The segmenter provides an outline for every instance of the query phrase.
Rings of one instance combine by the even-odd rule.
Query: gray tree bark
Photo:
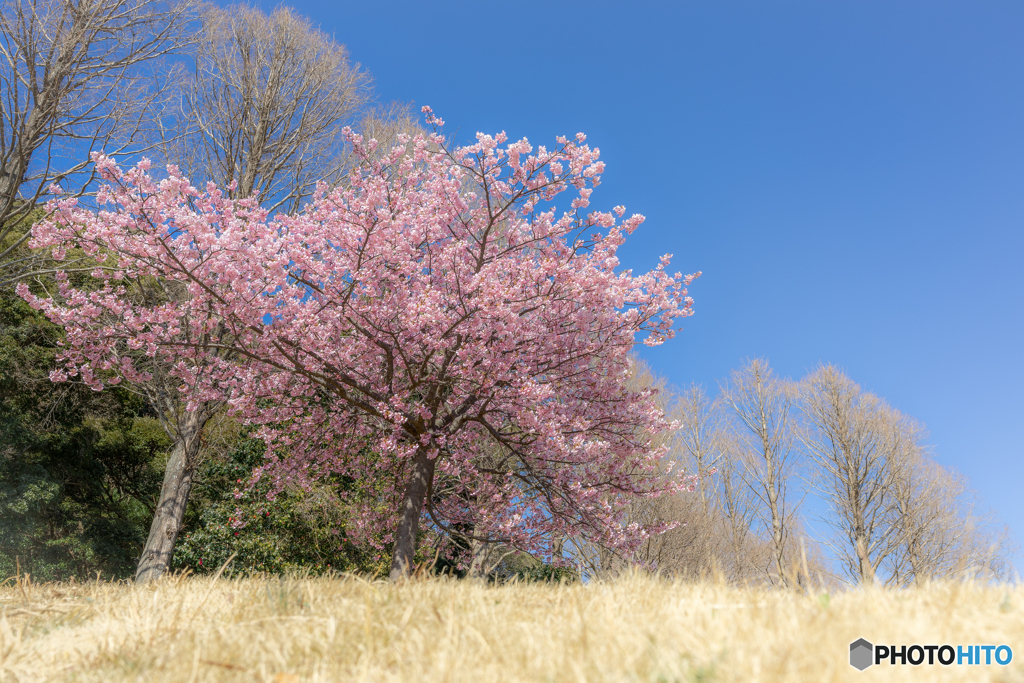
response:
[[[392,562],[389,577],[390,581],[397,581],[407,577],[411,573],[415,553],[419,522],[428,490],[434,474],[435,461],[430,459],[428,449],[421,447],[417,452],[401,506],[400,518],[395,540]]]
[[[145,583],[158,579],[169,569],[178,535],[180,531],[198,460],[203,429],[212,414],[203,406],[198,410],[185,413],[179,422],[176,438],[166,465],[160,496],[148,537],[138,565],[135,577],[136,582]]]
[[[471,561],[468,574],[471,578],[483,578],[487,575],[490,556],[493,545],[484,541],[474,538],[470,539]]]

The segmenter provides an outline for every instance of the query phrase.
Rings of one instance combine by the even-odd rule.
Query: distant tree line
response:
[[[613,574],[638,563],[654,571],[693,577],[720,575],[734,582],[783,586],[846,582],[905,587],[933,579],[1010,578],[1013,547],[1006,529],[999,527],[993,515],[985,511],[963,475],[937,462],[929,453],[923,426],[865,390],[834,366],[824,364],[799,381],[778,378],[764,359],[753,359],[731,374],[713,399],[698,385],[677,393],[667,388],[641,363],[635,381],[660,386],[665,407],[682,426],[670,439],[675,463],[696,476],[692,491],[651,501],[638,501],[633,508],[638,519],[674,522],[676,528],[647,540],[639,556],[628,562],[594,545],[580,544],[569,553],[585,572],[594,576]],[[808,496],[817,498],[814,515],[806,513]]]

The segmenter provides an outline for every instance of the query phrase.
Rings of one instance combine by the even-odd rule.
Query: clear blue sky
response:
[[[550,145],[556,135],[585,131],[608,165],[591,206],[607,209],[621,203],[649,219],[623,249],[623,266],[647,270],[669,251],[678,270],[705,272],[691,287],[696,312],[675,340],[644,356],[676,386],[700,381],[711,388],[745,357],[766,356],[780,374],[799,377],[822,361],[839,364],[862,386],[926,424],[937,460],[960,469],[1024,544],[1024,439],[1024,229],[1024,2],[816,2],[457,2],[291,3],[339,41],[374,75],[379,97],[428,104],[464,137],[483,130]]]

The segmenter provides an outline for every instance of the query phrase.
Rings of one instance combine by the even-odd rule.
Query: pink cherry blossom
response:
[[[99,212],[79,205],[77,198],[59,196],[48,205],[48,217],[34,228],[32,246],[62,253],[74,247],[104,259],[93,275],[102,285],[80,290],[62,275],[52,298],[35,297],[22,285],[20,295],[68,330],[57,381],[76,376],[97,390],[123,379],[146,382],[146,356],[169,365],[189,401],[226,400],[236,416],[255,426],[269,447],[267,462],[255,475],[272,478],[279,490],[337,472],[371,484],[380,495],[353,522],[349,537],[379,533],[395,542],[393,577],[407,573],[421,522],[438,532],[503,543],[545,556],[553,537],[582,537],[628,553],[655,529],[623,525],[624,506],[635,496],[657,496],[684,484],[656,475],[664,450],[652,446],[652,436],[671,428],[650,392],[627,389],[634,344],[658,345],[675,335],[674,321],[692,313],[686,287],[696,275],[668,274],[668,255],[649,273],[617,272],[617,250],[644,219],[623,210],[585,212],[604,165],[581,133],[549,149],[480,133],[473,145],[449,149],[439,131],[440,121],[425,107],[433,135],[406,138],[384,158],[370,156],[373,145],[348,130],[344,133],[361,162],[343,187],[325,188],[298,215],[270,215],[254,199],[232,200],[212,184],[198,190],[172,166],[159,182],[148,174],[148,161],[126,171],[100,155],[93,160],[107,183]],[[165,301],[145,301],[133,295],[132,282],[156,278],[178,294]],[[553,201],[566,190],[574,195],[561,212]]]

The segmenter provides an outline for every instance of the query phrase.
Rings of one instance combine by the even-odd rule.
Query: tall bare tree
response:
[[[874,395],[865,392],[836,367],[828,365],[819,368],[802,382],[802,407],[806,422],[801,431],[801,439],[810,458],[816,466],[811,481],[831,508],[831,514],[823,520],[836,532],[829,543],[850,576],[861,583],[872,583],[877,580],[880,567],[899,550],[900,536],[894,523],[895,501],[893,494],[898,469],[896,465],[910,446],[905,418]]]
[[[745,363],[741,369],[732,372],[728,384],[723,387],[723,401],[730,407],[741,426],[737,435],[740,446],[740,476],[757,502],[755,510],[770,539],[773,582],[788,585],[788,573],[785,560],[787,548],[792,543],[794,518],[799,506],[788,495],[797,453],[793,448],[790,418],[794,392],[789,383],[776,378],[766,360],[754,359]]]
[[[255,196],[275,209],[294,211],[315,189],[317,182],[338,183],[346,168],[346,155],[339,132],[346,125],[356,126],[370,95],[370,76],[350,60],[346,49],[285,6],[268,15],[247,6],[237,5],[225,8],[207,7],[202,14],[193,80],[186,85],[180,117],[189,134],[180,139],[173,128],[167,153],[194,180],[211,180],[226,188],[234,182],[233,197]],[[373,119],[378,124],[388,119],[386,113]]]
[[[190,38],[186,29],[194,10],[194,0],[5,0],[0,7],[0,258],[0,287],[38,268],[38,255],[23,248],[30,234],[23,224],[53,182],[61,183],[65,192],[82,193],[92,181],[90,153],[135,154],[144,151],[153,139],[148,133],[153,123],[151,113],[168,94],[166,73],[158,60],[180,49]]]
[[[420,133],[427,136],[428,132],[411,113],[409,104],[401,102],[389,102],[368,107],[356,126],[352,126],[368,141],[373,139],[378,147],[372,157],[382,157],[390,153],[396,145],[400,144],[399,136],[404,135],[411,139]]]
[[[724,523],[722,532],[729,543],[729,554],[735,567],[737,580],[757,580],[763,577],[763,568],[769,564],[770,560],[762,549],[754,527],[757,517],[756,499],[743,479],[743,467],[740,454],[741,448],[734,435],[726,431],[722,441],[723,456],[717,464],[714,479],[716,502]]]
[[[0,6],[0,117],[3,125],[0,144],[0,287],[33,276],[42,283],[55,268],[45,254],[26,249],[31,218],[37,217],[39,201],[52,183],[59,182],[65,192],[83,194],[92,189],[91,153],[101,151],[109,155],[139,155],[152,148],[159,125],[159,113],[173,89],[175,67],[165,59],[192,42],[189,24],[195,17],[196,2],[188,0],[12,0]],[[175,387],[167,382],[138,388],[151,399],[176,442],[168,464],[163,490],[181,490],[180,481],[190,482],[191,470],[179,466],[182,452],[197,450],[201,432],[175,414],[160,410]],[[175,507],[178,520],[185,510],[182,496],[162,496],[156,511],[156,522],[167,517],[167,507]],[[155,524],[156,536],[173,545],[179,525]],[[92,260],[80,255],[56,265],[65,270],[94,267]]]

